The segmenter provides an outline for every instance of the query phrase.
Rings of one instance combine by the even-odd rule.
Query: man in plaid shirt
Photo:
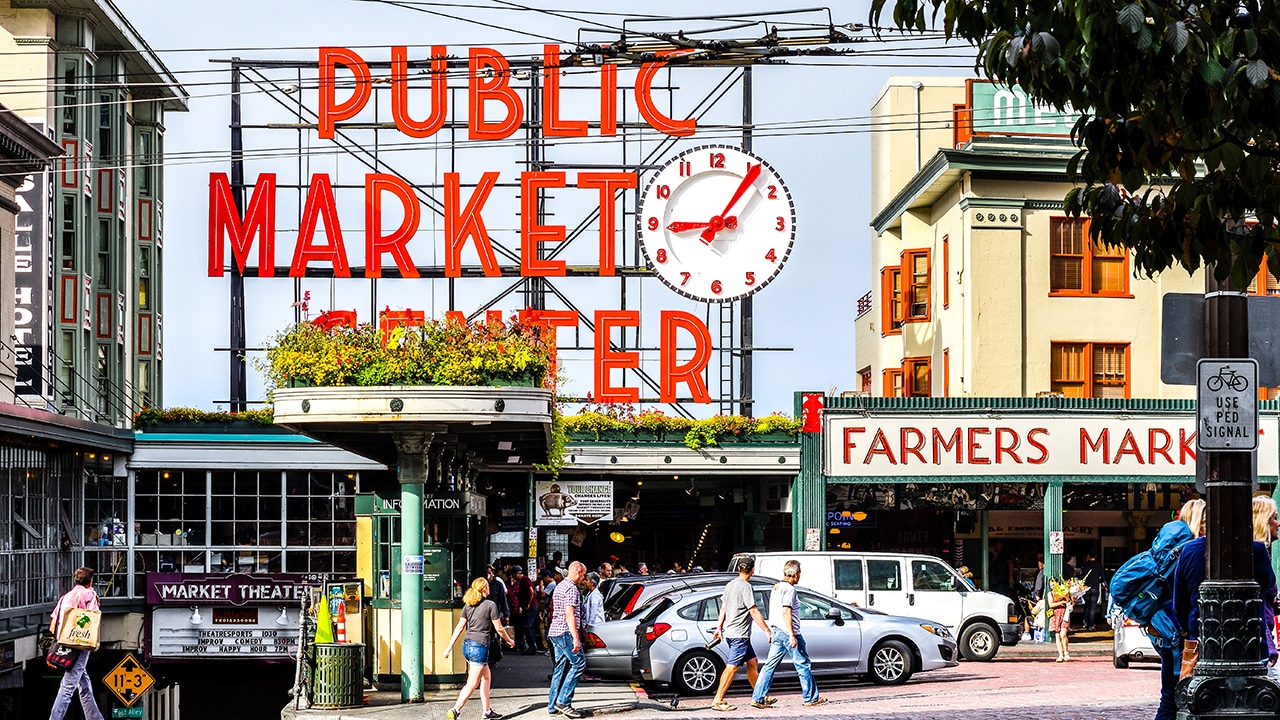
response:
[[[574,561],[570,565],[564,581],[557,584],[552,599],[552,614],[550,626],[547,632],[548,639],[555,649],[555,661],[548,698],[548,715],[561,715],[572,720],[583,716],[571,706],[573,695],[585,669],[585,656],[582,649],[580,634],[580,627],[582,623],[582,597],[578,587],[586,573],[586,566],[580,562]]]

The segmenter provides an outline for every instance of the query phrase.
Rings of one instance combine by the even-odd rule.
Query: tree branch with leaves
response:
[[[1266,258],[1271,272],[1280,277],[1280,253],[1275,251],[1280,200],[1280,6],[1256,2],[1115,2],[1111,0],[879,0],[873,0],[869,17],[874,27],[890,4],[895,25],[918,32],[940,24],[948,38],[969,41],[978,49],[974,68],[996,83],[1021,88],[1034,103],[1083,113],[1071,134],[1079,149],[1067,168],[1075,185],[1064,198],[1067,213],[1091,216],[1090,234],[1098,242],[1130,248],[1137,270],[1150,276],[1178,265],[1190,272],[1207,265],[1244,288]]]

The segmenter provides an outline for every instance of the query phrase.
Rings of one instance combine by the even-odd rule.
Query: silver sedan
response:
[[[813,674],[865,676],[878,685],[896,685],[906,682],[913,674],[957,665],[957,645],[946,626],[922,619],[893,616],[851,606],[805,589],[797,589],[800,603],[800,627],[811,658]],[[727,658],[726,642],[708,648],[719,616],[721,591],[710,591],[660,599],[640,620],[636,630],[636,652],[633,658],[633,674],[646,681],[670,683],[679,693],[694,695],[712,692]],[[752,644],[761,662],[768,656],[769,640],[758,628],[753,627]],[[769,590],[755,589],[756,604],[767,617]],[[779,674],[795,674],[791,662],[786,658],[778,669]]]

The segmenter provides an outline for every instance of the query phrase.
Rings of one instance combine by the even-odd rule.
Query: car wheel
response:
[[[1113,663],[1115,668],[1120,669],[1125,669],[1129,668],[1130,662],[1128,656],[1114,656]]]
[[[869,674],[872,682],[878,685],[899,685],[905,683],[911,676],[913,672],[913,657],[911,651],[903,642],[895,640],[887,640],[876,646],[869,660]]]
[[[960,650],[965,659],[973,661],[989,661],[995,656],[1000,643],[1000,637],[996,629],[986,623],[978,623],[967,627],[960,635]]]
[[[718,655],[704,650],[695,650],[681,657],[673,666],[671,682],[682,695],[708,695],[716,688],[723,665]]]

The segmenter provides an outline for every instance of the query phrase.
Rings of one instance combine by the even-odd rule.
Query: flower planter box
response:
[[[177,421],[164,421],[153,423],[140,423],[135,428],[145,433],[182,433],[233,434],[257,433],[280,434],[294,434],[288,429],[272,426],[266,426],[247,421],[217,422]]]

